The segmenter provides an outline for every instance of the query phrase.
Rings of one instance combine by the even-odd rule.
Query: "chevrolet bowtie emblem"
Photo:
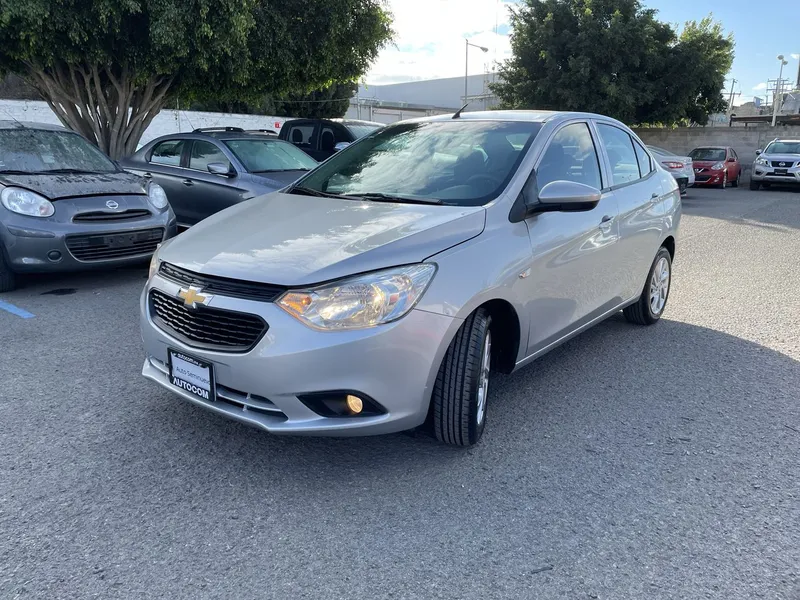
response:
[[[192,286],[187,289],[182,289],[178,292],[178,296],[183,300],[185,305],[191,308],[196,308],[198,304],[205,305],[211,298],[211,296],[201,294],[202,289]]]

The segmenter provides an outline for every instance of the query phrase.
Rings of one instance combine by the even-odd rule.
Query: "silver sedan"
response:
[[[163,245],[154,258],[141,301],[141,323],[145,349],[144,376],[198,406],[277,434],[366,435],[399,431],[427,424],[439,441],[464,447],[478,442],[488,419],[492,373],[511,373],[621,309],[630,322],[651,326],[663,315],[669,295],[681,206],[678,187],[631,130],[611,118],[583,113],[492,111],[441,116],[398,123],[362,138],[284,190],[224,210]]]

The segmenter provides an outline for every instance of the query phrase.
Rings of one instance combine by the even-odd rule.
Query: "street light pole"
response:
[[[465,72],[464,91],[464,104],[468,103],[467,97],[468,95],[468,87],[469,65],[468,61],[469,53],[469,47],[472,46],[481,50],[486,53],[490,50],[485,47],[470,43],[465,37]]]
[[[780,62],[780,69],[778,81],[776,83],[776,88],[773,101],[773,108],[772,127],[775,127],[777,122],[777,116],[779,108],[779,96],[782,101],[782,70],[784,66],[788,64],[788,61],[784,60],[784,55],[781,54],[776,57]]]

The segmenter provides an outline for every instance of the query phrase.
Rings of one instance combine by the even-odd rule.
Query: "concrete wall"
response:
[[[177,132],[187,132],[199,127],[233,126],[245,129],[273,129],[277,132],[288,119],[283,117],[199,112],[171,110],[162,110],[155,118],[144,134],[140,142],[142,145],[159,136]],[[60,124],[59,120],[46,103],[42,101],[26,101],[0,100],[0,120],[16,120]]]
[[[694,148],[704,146],[730,146],[736,151],[743,166],[745,177],[749,177],[749,172],[756,157],[755,153],[757,149],[763,149],[767,143],[776,137],[783,136],[800,136],[800,127],[784,127],[753,126],[749,127],[713,127],[699,128],[655,129],[642,128],[634,130],[645,143],[669,150],[680,156],[687,155]]]

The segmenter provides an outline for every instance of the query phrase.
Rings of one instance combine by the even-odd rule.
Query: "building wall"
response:
[[[464,77],[453,77],[409,82],[385,85],[360,85],[358,94],[361,99],[372,98],[388,102],[428,105],[456,109],[460,108],[464,94]],[[484,94],[488,91],[485,85],[487,77],[491,80],[494,75],[481,74],[468,76],[468,96],[479,96]],[[478,98],[472,101],[467,110],[484,110],[491,107],[493,103],[491,99]]]
[[[280,117],[184,111],[170,109],[161,111],[155,118],[142,137],[140,144],[142,145],[159,136],[177,132],[188,132],[201,127],[233,126],[245,129],[272,129],[279,131],[281,126],[290,119]],[[13,120],[60,124],[59,120],[46,103],[42,101],[26,101],[0,100],[0,120]]]
[[[764,148],[769,141],[780,136],[800,136],[800,127],[782,127],[774,128],[762,125],[745,127],[722,127],[659,129],[651,129],[643,128],[634,130],[646,144],[658,146],[671,151],[680,156],[686,155],[695,148],[703,146],[730,146],[736,151],[743,165],[745,177],[749,177],[749,172],[756,157],[756,150]]]

